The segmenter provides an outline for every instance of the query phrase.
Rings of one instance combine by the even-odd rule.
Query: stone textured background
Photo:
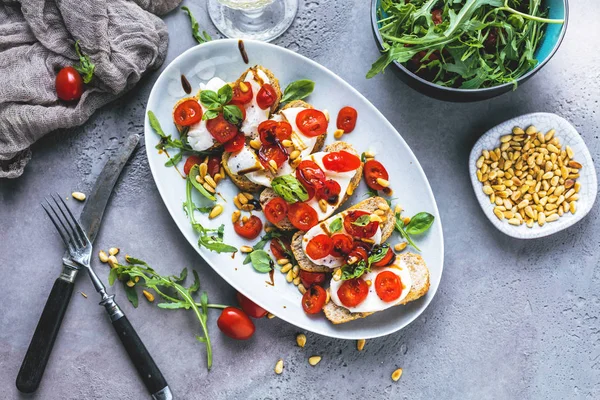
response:
[[[304,1],[292,27],[277,43],[307,56],[329,68],[362,92],[395,126],[415,152],[431,182],[440,209],[446,241],[445,269],[438,294],[421,318],[397,334],[367,342],[364,352],[356,352],[354,343],[309,334],[306,349],[295,347],[296,327],[275,319],[258,321],[256,337],[244,343],[225,339],[215,327],[216,311],[209,318],[214,346],[214,368],[206,372],[204,348],[193,339],[198,323],[186,312],[166,312],[141,300],[138,310],[131,308],[119,287],[117,297],[166,377],[178,399],[294,399],[298,398],[509,399],[600,399],[600,238],[598,206],[576,226],[550,237],[531,241],[514,240],[495,230],[478,207],[468,177],[467,159],[471,147],[482,132],[507,119],[533,111],[554,112],[570,120],[583,136],[596,160],[600,157],[599,124],[600,69],[598,13],[600,6],[596,0],[572,0],[569,26],[564,43],[555,57],[541,72],[515,92],[474,104],[453,104],[432,100],[409,89],[390,72],[369,81],[363,77],[378,53],[371,32],[368,2],[363,0],[339,1]],[[77,281],[76,290],[90,294],[88,300],[75,293],[37,396],[20,396],[13,383],[50,288],[59,271],[63,245],[38,204],[44,195],[55,190],[65,196],[75,190],[87,191],[108,156],[132,133],[142,133],[145,103],[159,70],[144,78],[135,89],[99,112],[83,127],[50,135],[33,147],[34,157],[21,179],[0,182],[0,319],[0,384],[5,398],[68,399],[140,399],[148,397],[96,299],[89,280],[84,277]],[[202,283],[214,302],[234,302],[234,290],[206,265],[185,241],[164,207],[150,175],[144,149],[140,148],[127,166],[113,196],[96,243],[97,248],[120,247],[147,260],[160,271],[177,272],[184,266],[194,266],[200,272]],[[193,44],[186,15],[177,10],[166,17],[171,38],[167,63]],[[204,5],[186,1],[203,26],[216,38],[216,32],[205,13]],[[285,374],[276,377],[272,368],[279,357],[285,360]],[[317,367],[308,366],[307,357],[318,353],[324,358]],[[390,373],[401,366],[405,373],[397,384],[391,381]],[[96,265],[103,279],[107,276],[106,266]]]

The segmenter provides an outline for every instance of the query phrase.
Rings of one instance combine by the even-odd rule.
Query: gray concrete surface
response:
[[[198,325],[188,313],[162,310],[143,301],[136,311],[126,301],[120,288],[116,291],[126,312],[160,366],[178,399],[356,399],[361,398],[446,399],[600,399],[600,238],[598,205],[581,223],[551,237],[530,241],[512,239],[495,230],[478,208],[467,174],[467,157],[472,145],[482,132],[502,121],[527,112],[546,111],[563,115],[579,129],[596,160],[600,159],[599,123],[600,67],[598,14],[600,7],[595,0],[571,0],[571,17],[567,36],[558,54],[535,78],[515,92],[478,104],[450,104],[429,99],[404,86],[391,72],[368,81],[363,77],[377,54],[371,33],[368,1],[337,2],[320,0],[303,3],[294,25],[277,43],[295,50],[325,65],[357,88],[385,114],[414,150],[432,184],[440,209],[446,241],[446,264],[439,292],[425,313],[409,327],[389,337],[368,341],[363,352],[356,352],[354,343],[309,334],[306,349],[295,347],[296,328],[280,320],[260,320],[254,339],[240,343],[224,338],[215,327],[216,312],[209,317],[214,345],[214,368],[206,372],[204,348],[193,339]],[[50,135],[33,147],[34,158],[21,179],[0,182],[0,386],[3,398],[68,399],[143,399],[148,397],[97,301],[87,278],[78,280],[76,290],[90,294],[87,299],[75,292],[40,389],[35,396],[20,396],[13,385],[19,366],[59,267],[62,245],[39,205],[42,196],[54,190],[65,195],[76,189],[86,191],[106,159],[130,133],[142,133],[145,103],[158,71],[147,76],[134,90],[100,111],[82,127]],[[184,266],[193,266],[200,272],[203,286],[214,302],[234,302],[234,291],[204,263],[184,240],[159,198],[142,147],[128,165],[116,189],[96,242],[99,249],[116,245],[147,260],[160,271],[177,272]],[[193,44],[186,17],[177,10],[166,17],[171,37],[167,63]],[[200,4],[188,2],[203,26],[218,37]],[[285,372],[279,377],[272,370],[279,357],[285,359]],[[401,366],[405,373],[397,384],[390,381],[390,373]],[[324,358],[317,367],[308,366],[307,357],[318,353]],[[106,266],[96,265],[103,279],[107,276]]]

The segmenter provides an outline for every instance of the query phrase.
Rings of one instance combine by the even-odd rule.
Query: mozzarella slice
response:
[[[270,186],[271,182],[273,178],[270,172],[266,171],[258,159],[256,152],[252,148],[247,145],[245,145],[241,150],[231,155],[228,160],[228,167],[232,173],[244,176],[254,183],[264,186]]]
[[[343,225],[343,219],[347,214],[347,210],[318,224],[306,232],[302,240],[302,248],[307,257],[315,264],[333,269],[345,265],[345,261],[344,257],[335,257],[331,255],[327,255],[326,257],[319,259],[312,259],[306,252],[306,247],[312,238],[321,234],[325,234],[329,236],[333,235],[329,228],[334,220],[341,218],[342,226],[341,230],[334,233],[347,233]],[[382,236],[381,226],[379,226],[373,236],[367,239],[373,240],[374,244],[381,244]]]
[[[217,143],[207,129],[205,120],[202,120],[197,123],[190,126],[188,132],[188,141],[190,145],[194,150],[199,151],[207,150],[214,146]],[[214,77],[206,83],[200,83],[200,90],[211,90],[216,92],[227,83],[218,77]],[[208,110],[200,103],[203,113]]]
[[[388,267],[373,268],[371,272],[364,273],[361,278],[366,281],[371,281],[368,294],[364,301],[359,304],[355,307],[346,307],[340,300],[337,292],[344,281],[342,280],[336,281],[332,279],[330,285],[330,290],[331,300],[337,305],[347,309],[351,312],[372,312],[384,310],[400,303],[408,294],[412,285],[412,280],[409,269],[405,262],[400,257],[396,257],[395,263]],[[384,271],[391,271],[399,277],[403,288],[399,298],[390,302],[386,302],[380,299],[376,292],[375,283],[377,275]]]
[[[246,118],[242,123],[240,130],[247,136],[254,138],[258,136],[258,125],[269,118],[270,108],[264,110],[259,107],[256,98],[259,91],[263,83],[271,83],[268,77],[261,69],[251,70],[245,75],[244,82],[248,83],[252,86],[253,97],[250,103],[245,105],[246,111]]]
[[[300,150],[300,157],[303,158],[307,156],[312,153],[316,144],[318,137],[310,137],[303,134],[299,129],[296,123],[297,114],[306,109],[301,107],[296,107],[283,110],[280,112],[291,126],[293,132],[292,136],[292,140],[297,147],[303,147],[303,150]]]

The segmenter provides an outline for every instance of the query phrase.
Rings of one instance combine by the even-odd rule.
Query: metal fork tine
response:
[[[85,246],[79,238],[73,225],[69,219],[56,199],[52,194],[51,197],[53,199],[64,218],[71,229],[70,228],[69,234],[76,248],[84,247]]]
[[[47,198],[45,198],[46,201],[50,209],[62,227],[67,236],[69,240],[67,240],[67,246],[70,248],[75,246],[74,238],[72,236],[70,230],[66,227],[64,223],[58,214],[55,209]]]
[[[68,248],[69,244],[69,243],[66,236],[65,235],[59,227],[55,220],[46,207],[42,202],[41,205],[51,220],[51,222],[52,222],[59,233],[63,241]]]
[[[58,196],[58,193],[57,195],[58,197],[61,201],[65,208],[69,214],[76,228],[78,235],[79,238],[82,244],[82,246],[85,246],[87,241],[86,236],[81,226],[70,210],[67,206],[62,197]]]

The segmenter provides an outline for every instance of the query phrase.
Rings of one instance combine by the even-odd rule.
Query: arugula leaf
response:
[[[237,252],[238,249],[236,247],[223,243],[223,239],[213,235],[208,234],[204,234],[199,236],[198,245],[206,248],[217,253],[232,253]]]
[[[85,84],[89,83],[93,77],[95,70],[95,64],[92,63],[90,57],[82,53],[80,49],[79,43],[78,39],[75,43],[75,50],[79,59],[79,63],[73,67],[82,75],[82,79]]]
[[[340,231],[342,228],[342,218],[340,217],[338,217],[331,222],[329,226],[329,230],[331,233],[335,233]]]
[[[409,234],[405,231],[404,227],[404,223],[401,217],[402,216],[399,212],[396,216],[395,226],[396,230],[400,233],[401,237],[405,239],[415,250],[420,251],[421,251],[413,241]]]
[[[194,282],[188,289],[188,293],[191,295],[195,292],[199,290],[200,286],[200,282],[198,272],[197,274],[196,270],[192,270],[192,271],[194,278]]]
[[[179,163],[182,159],[182,152],[179,152],[170,157],[169,159],[165,164],[166,167],[169,167],[174,166]]]
[[[278,238],[282,236],[282,233],[276,230],[272,230],[261,237],[261,238],[253,247],[253,251],[260,250],[262,250],[269,241],[275,238]],[[243,262],[243,266],[251,262],[251,257],[249,256],[253,253],[249,253],[246,257]]]
[[[205,31],[199,32],[199,25],[197,21],[187,6],[182,6],[181,8],[189,17],[191,25],[192,31],[192,35],[196,41],[200,44],[205,43],[212,40],[211,36]]]
[[[160,123],[157,118],[153,112],[149,110],[147,114],[149,119],[150,125],[155,132],[162,138],[170,138],[170,136],[167,136],[162,129]]]
[[[243,118],[243,114],[239,107],[235,105],[231,104],[232,105],[227,105],[223,106],[223,113],[224,119],[233,124],[236,125],[242,122]]]
[[[293,100],[298,100],[303,99],[310,95],[313,91],[315,86],[315,82],[307,79],[303,79],[292,82],[285,88],[284,93],[281,99],[281,103],[289,102]]]
[[[293,203],[300,202],[308,200],[308,193],[304,187],[297,178],[292,175],[285,175],[274,178],[271,184],[274,191],[288,203]]]
[[[366,214],[358,217],[352,224],[353,225],[362,227],[368,225],[370,222],[370,214]]]
[[[212,194],[205,189],[203,185],[197,182],[196,178],[199,174],[199,168],[196,163],[191,169],[188,175],[187,180],[191,185],[199,191],[203,196],[212,201],[216,201],[216,199],[213,194]],[[194,208],[198,208],[195,205]]]
[[[272,259],[266,251],[262,250],[255,250],[250,253],[250,257],[252,265],[256,271],[263,273],[267,273],[274,269],[274,264]]]
[[[430,228],[434,221],[434,216],[426,212],[421,212],[413,216],[408,224],[405,229],[407,234],[413,235],[418,234],[422,234]]]

